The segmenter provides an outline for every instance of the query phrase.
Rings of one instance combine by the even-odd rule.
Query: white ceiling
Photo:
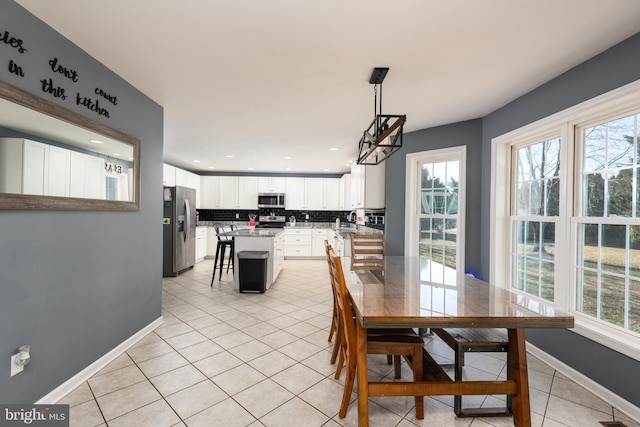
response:
[[[164,108],[164,161],[194,171],[219,171],[289,173],[337,173],[349,170],[348,161],[356,158],[358,141],[373,117],[373,86],[367,82],[374,67],[390,67],[384,83],[383,114],[407,114],[406,132],[481,117],[624,39],[640,31],[640,1],[634,0],[263,0],[15,0]]]

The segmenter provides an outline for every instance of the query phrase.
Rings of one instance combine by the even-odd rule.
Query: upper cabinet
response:
[[[236,176],[201,176],[201,183],[202,197],[201,208],[208,209],[257,209],[258,181],[256,177],[244,176],[240,177]]]
[[[173,166],[167,164],[163,164],[163,185],[166,186],[171,187],[176,185],[176,168]]]
[[[286,193],[286,182],[284,177],[258,177],[258,193]]]
[[[345,174],[340,178],[339,189],[339,210],[348,210],[352,209],[351,194],[351,174]]]
[[[351,208],[356,209],[356,208],[379,209],[385,207],[385,163],[377,165],[361,165],[353,164],[351,168]]]
[[[286,177],[286,209],[291,210],[339,210],[339,178],[308,178]]]
[[[39,195],[63,197],[74,197],[86,199],[104,199],[106,183],[105,176],[105,162],[103,158],[97,157],[51,145],[20,138],[0,138],[0,192],[30,195]]]
[[[196,189],[196,208],[200,208],[202,203],[201,185],[200,181],[201,177],[194,173],[165,164],[163,164],[163,186],[179,186]]]

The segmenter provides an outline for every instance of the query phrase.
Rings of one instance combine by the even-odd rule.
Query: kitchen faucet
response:
[[[357,219],[357,212],[354,210],[347,215],[347,219],[349,222],[353,222],[355,223]],[[353,214],[353,218],[352,220],[352,216]]]

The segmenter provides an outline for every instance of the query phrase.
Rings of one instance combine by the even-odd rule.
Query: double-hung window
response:
[[[576,319],[575,331],[640,360],[640,82],[607,95],[494,139],[492,149],[491,280],[498,285],[508,287],[528,298],[545,302],[574,315]]]

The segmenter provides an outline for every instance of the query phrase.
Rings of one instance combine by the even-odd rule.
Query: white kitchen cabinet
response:
[[[295,178],[286,178],[286,208],[289,210],[339,210],[339,178]]]
[[[241,176],[220,176],[218,186],[218,209],[257,209],[257,177]]]
[[[175,168],[175,185],[190,188],[197,189],[199,186],[200,176],[196,174],[189,171],[178,168]]]
[[[286,193],[286,181],[284,177],[270,177],[267,176],[263,177],[258,177],[258,193]]]
[[[207,254],[207,231],[208,227],[196,227],[196,245],[195,252],[196,262],[203,260]]]
[[[69,196],[69,179],[71,151],[66,149],[20,138],[0,138],[0,188],[1,192],[34,195]]]
[[[323,178],[323,210],[340,210],[340,178]]]
[[[23,140],[23,157],[21,162],[22,166],[21,176],[16,177],[16,182],[22,182],[21,189],[15,192],[19,193],[37,195],[43,195],[47,194],[47,185],[46,181],[48,177],[48,145],[28,140]]]
[[[218,197],[219,209],[236,209],[238,206],[238,176],[219,176]]]
[[[106,182],[105,163],[104,159],[96,156],[90,156],[83,153],[71,151],[70,156],[69,181],[69,196],[74,197],[97,199],[105,199],[106,187]]]
[[[272,259],[273,267],[272,265],[273,276],[273,281],[277,277],[281,270],[284,262],[285,253],[284,252],[285,242],[284,244],[285,237],[284,233],[281,233],[274,237],[273,260]]]
[[[304,178],[305,182],[305,196],[304,209],[313,210],[324,210],[324,201],[323,178]]]
[[[293,228],[291,229],[286,229],[284,235],[284,253],[285,257],[310,257],[312,254],[312,229],[308,228],[299,228],[297,229]]]
[[[163,164],[163,185],[165,186],[169,186],[171,187],[176,185],[176,168],[173,166],[167,164]]]
[[[329,229],[312,229],[311,255],[311,256],[316,257],[326,257],[325,240],[328,240],[331,245],[332,241],[332,236],[329,235],[334,233]]]
[[[351,197],[351,174],[344,174],[339,180],[339,210],[348,210],[352,208]]]
[[[207,227],[206,255],[206,258],[215,259],[215,252],[216,254],[218,240],[216,231],[214,227]]]
[[[379,165],[362,165],[352,164],[351,169],[351,193],[352,209],[362,208],[377,209],[385,207],[385,165],[383,163]]]
[[[200,208],[207,209],[257,209],[257,177],[219,176],[202,176],[200,179],[200,189],[201,197]]]
[[[219,208],[219,187],[219,176],[200,176],[201,198],[201,208],[206,209],[215,209]]]
[[[258,187],[258,181],[257,177],[243,176],[238,177],[238,208],[243,209],[257,209]]]
[[[47,179],[45,185],[45,194],[50,196],[67,197],[69,196],[69,181],[70,159],[71,151],[66,149],[55,146],[49,146],[49,154],[47,175]]]
[[[287,177],[285,181],[286,181],[286,195],[285,202],[287,210],[301,210],[305,209],[305,178]]]

